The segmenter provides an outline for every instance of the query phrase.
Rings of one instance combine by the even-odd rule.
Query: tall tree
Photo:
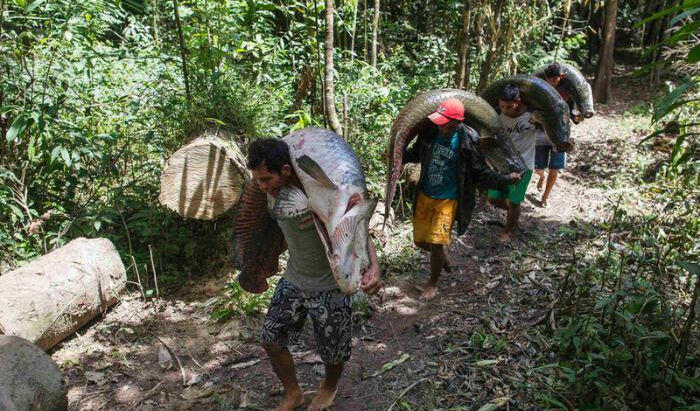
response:
[[[471,17],[471,0],[464,0],[463,21],[462,28],[458,37],[459,54],[456,71],[455,86],[458,88],[468,88],[469,82],[470,67],[469,62],[469,55],[470,37],[469,37]]]
[[[380,0],[374,0],[374,12],[373,19],[371,53],[371,63],[372,67],[376,67],[377,61],[377,47],[379,27],[380,11]]]
[[[185,88],[188,104],[190,104],[192,99],[189,84],[188,74],[187,59],[187,51],[183,35],[182,30],[177,0],[173,0],[174,14],[180,49],[181,59],[184,81]]]
[[[612,74],[613,62],[613,55],[615,43],[616,19],[618,8],[618,0],[609,0],[605,2],[603,40],[600,51],[593,91],[595,101],[601,103],[606,103],[610,97],[610,86]]]
[[[367,0],[363,0],[363,27],[364,31],[363,42],[363,59],[366,63],[368,60],[368,19]]]
[[[355,53],[355,41],[356,37],[357,19],[357,15],[359,0],[354,0],[353,9],[353,17],[351,33],[350,52],[351,50],[350,61],[352,62],[354,61]]]
[[[490,75],[492,75],[491,68],[496,57],[498,45],[503,32],[501,28],[502,13],[505,0],[499,0],[495,13],[490,4],[487,6],[486,15],[486,21],[489,29],[488,48],[485,60],[481,68],[478,85],[477,86],[477,92],[482,91],[486,86]],[[506,38],[506,41],[510,41],[510,38]]]
[[[342,134],[342,128],[338,119],[335,105],[334,84],[334,11],[335,9],[334,0],[325,0],[326,10],[325,9],[326,25],[325,50],[325,92],[326,116],[331,129],[338,134]]]

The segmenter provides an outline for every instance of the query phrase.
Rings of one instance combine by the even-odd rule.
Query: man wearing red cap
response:
[[[488,168],[476,144],[479,138],[477,132],[463,123],[465,116],[463,103],[457,99],[447,99],[441,103],[435,112],[427,117],[434,125],[421,132],[416,143],[404,153],[404,163],[421,163],[421,175],[418,184],[418,192],[414,202],[414,242],[421,248],[431,253],[431,277],[424,287],[421,298],[428,300],[434,298],[437,292],[437,281],[443,268],[450,271],[444,245],[449,244],[452,225],[456,218],[458,225],[458,234],[463,234],[471,218],[475,202],[475,189],[477,184],[486,188],[502,188],[519,180],[520,176],[516,172],[506,176]]]

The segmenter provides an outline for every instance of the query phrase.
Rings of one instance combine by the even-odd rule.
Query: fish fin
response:
[[[302,216],[308,213],[308,198],[302,190],[293,186],[287,186],[282,188],[278,194],[271,212],[277,218],[283,220]]]
[[[336,189],[338,188],[330,179],[322,169],[319,164],[312,159],[308,155],[303,155],[297,159],[297,164],[304,172],[310,176],[320,184],[330,189]]]

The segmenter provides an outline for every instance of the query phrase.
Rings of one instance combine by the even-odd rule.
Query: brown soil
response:
[[[533,369],[535,326],[553,320],[552,309],[568,255],[552,251],[553,245],[566,241],[560,234],[567,227],[607,219],[610,207],[622,193],[634,193],[634,187],[616,186],[614,181],[631,167],[629,159],[636,154],[635,144],[645,131],[634,129],[638,123],[646,127],[649,118],[624,112],[651,98],[641,94],[642,86],[627,77],[618,77],[615,90],[617,103],[598,107],[598,115],[573,128],[578,147],[552,193],[549,208],[538,208],[537,177],[532,178],[529,198],[524,202],[521,230],[505,247],[494,240],[498,228],[488,221],[505,219],[500,211],[482,208],[477,212],[467,235],[455,239],[449,248],[454,270],[442,277],[438,297],[429,304],[418,300],[419,292],[415,285],[428,278],[427,258],[410,246],[411,224],[396,223],[383,249],[386,288],[370,300],[371,316],[357,321],[352,354],[339,388],[334,410],[385,410],[395,404],[393,409],[475,409],[489,402],[508,402],[509,409],[531,409],[532,395],[525,383]],[[220,291],[225,279],[220,278],[161,302],[161,309],[141,301],[139,293],[129,293],[114,309],[73,339],[63,343],[52,355],[67,377],[70,410],[199,410],[264,409],[281,400],[281,388],[255,338],[263,316],[237,318],[221,324],[210,321],[210,298]],[[307,406],[324,370],[316,353],[309,325],[300,343],[292,348],[302,386],[307,392]],[[409,356],[405,361],[377,375],[384,365],[405,355]],[[490,342],[472,343],[485,335]],[[628,206],[636,206],[634,196],[629,196]]]

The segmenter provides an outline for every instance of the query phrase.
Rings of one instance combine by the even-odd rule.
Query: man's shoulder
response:
[[[478,132],[473,128],[465,123],[461,123],[458,128],[458,130],[462,135],[465,141],[467,141],[470,143],[474,143],[478,142],[480,136]]]

